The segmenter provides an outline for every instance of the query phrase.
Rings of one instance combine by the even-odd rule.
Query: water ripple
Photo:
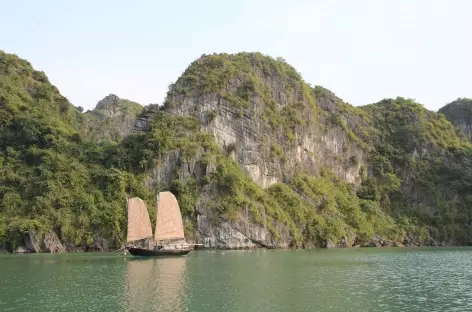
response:
[[[386,311],[401,312],[472,311],[472,269],[472,248],[404,249],[373,249],[305,251],[255,251],[195,252],[185,258],[151,259],[126,258],[116,254],[16,255],[12,256],[0,256],[0,311],[177,311],[254,311],[263,312],[292,311]]]

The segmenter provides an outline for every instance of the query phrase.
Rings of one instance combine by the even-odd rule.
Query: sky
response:
[[[308,83],[325,87],[352,105],[363,105],[398,96],[414,99],[433,111],[460,97],[472,97],[472,40],[470,40],[472,0],[441,1],[431,0],[328,0],[240,0],[236,1],[210,0],[138,0],[134,1],[112,0],[55,1],[51,0],[0,0],[1,15],[0,22],[0,49],[26,59],[38,70],[44,71],[52,82],[74,105],[92,109],[100,99],[111,93],[143,104],[162,103],[170,83],[175,82],[189,64],[203,54],[226,52],[256,51],[275,57],[282,57],[297,69]]]

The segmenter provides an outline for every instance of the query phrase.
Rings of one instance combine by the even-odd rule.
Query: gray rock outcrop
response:
[[[35,231],[29,231],[25,237],[25,250],[29,252],[38,253],[42,252],[55,253],[66,252],[66,247],[62,244],[60,240],[54,232],[48,232],[42,235],[38,235]]]

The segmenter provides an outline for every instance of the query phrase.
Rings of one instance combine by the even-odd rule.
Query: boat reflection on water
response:
[[[126,291],[125,311],[185,311],[184,307],[186,263],[187,258],[158,258],[154,259],[126,258]]]

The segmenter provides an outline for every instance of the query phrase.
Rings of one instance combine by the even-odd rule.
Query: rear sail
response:
[[[159,195],[157,208],[156,221],[156,228],[154,238],[156,241],[169,240],[173,240],[184,239],[184,231],[182,218],[180,208],[177,200],[175,196],[170,192],[166,191],[167,192],[160,192]]]
[[[127,238],[127,242],[131,242],[137,240],[148,238],[152,237],[152,229],[148,211],[147,207],[143,200],[137,197],[133,197],[135,198],[128,199],[128,219]]]

